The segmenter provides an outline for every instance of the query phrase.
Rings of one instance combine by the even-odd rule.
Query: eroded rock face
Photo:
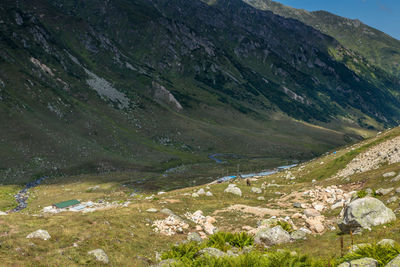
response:
[[[366,198],[357,199],[353,201],[347,206],[344,209],[344,213],[342,220],[338,224],[341,231],[347,233],[351,231],[356,232],[362,229],[370,229],[370,227],[379,225],[387,223],[397,219],[393,211],[385,206],[381,201],[375,198],[369,197],[364,197]]]
[[[290,234],[286,231],[280,226],[276,226],[272,228],[265,228],[258,231],[255,236],[254,243],[259,245],[266,246],[266,247],[290,242],[290,238],[291,238]]]

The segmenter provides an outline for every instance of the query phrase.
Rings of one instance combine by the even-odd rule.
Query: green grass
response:
[[[339,262],[345,262],[357,259],[366,258],[366,257],[375,259],[378,263],[378,266],[384,266],[400,254],[400,247],[397,243],[395,246],[388,245],[370,244],[365,246],[362,246],[355,251],[348,254],[343,257]]]

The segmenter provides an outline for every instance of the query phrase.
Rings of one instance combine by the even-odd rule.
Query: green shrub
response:
[[[199,244],[195,242],[188,242],[190,243],[185,243],[177,245],[172,246],[170,250],[163,253],[162,253],[161,257],[163,260],[166,259],[175,259],[183,261],[191,260],[195,258],[195,254],[202,249],[205,248],[205,244]]]
[[[357,192],[357,197],[359,198],[363,198],[367,196],[367,193],[364,189]]]
[[[254,240],[253,236],[249,235],[248,234],[244,232],[240,233],[218,232],[217,233],[210,236],[208,241],[207,242],[207,246],[217,248],[221,250],[226,252],[228,250],[232,247],[242,248],[246,246],[250,246],[253,245]]]
[[[359,249],[344,256],[339,262],[344,262],[362,258],[367,257],[372,258],[378,261],[378,265],[380,266],[384,266],[394,258],[398,255],[400,254],[400,246],[398,245],[393,246],[389,245],[385,245],[371,244],[372,245],[368,245],[360,247]]]

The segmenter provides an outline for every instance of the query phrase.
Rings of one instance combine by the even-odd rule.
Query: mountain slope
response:
[[[303,10],[292,8],[270,0],[243,0],[247,3],[262,10],[269,10],[280,16],[296,19],[319,30],[324,33],[333,37],[346,47],[357,52],[373,64],[383,69],[389,73],[395,76],[397,81],[399,81],[400,73],[400,41],[384,33],[365,24],[358,20],[354,20],[338,16],[325,11],[320,11],[310,12]]]
[[[0,156],[5,159],[0,164],[2,183],[13,183],[29,180],[32,176],[70,174],[91,172],[128,171],[152,172],[157,177],[167,169],[184,164],[200,163],[206,171],[200,175],[204,180],[219,174],[226,168],[213,165],[207,156],[215,153],[230,154],[245,159],[242,164],[247,165],[249,159],[268,158],[277,162],[306,159],[387,126],[396,124],[399,117],[398,89],[390,76],[371,66],[355,53],[343,47],[332,38],[302,23],[253,8],[239,0],[208,3],[185,0],[161,1],[124,0],[108,1],[7,1],[1,3],[0,44],[0,115],[2,127],[0,134]],[[229,160],[234,167],[240,162]]]

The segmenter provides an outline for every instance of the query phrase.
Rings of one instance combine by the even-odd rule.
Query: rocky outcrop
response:
[[[254,239],[254,243],[258,245],[261,245],[267,247],[279,244],[287,243],[290,242],[291,237],[289,233],[286,231],[280,226],[276,226],[272,228],[267,228],[261,229],[257,232]]]
[[[392,221],[396,219],[396,217],[393,211],[385,206],[381,201],[375,198],[369,197],[364,197],[366,198],[357,199],[353,201],[347,206],[344,209],[343,213],[343,217],[338,224],[341,231],[346,233],[359,231],[363,229],[369,229],[373,226],[384,224]]]

